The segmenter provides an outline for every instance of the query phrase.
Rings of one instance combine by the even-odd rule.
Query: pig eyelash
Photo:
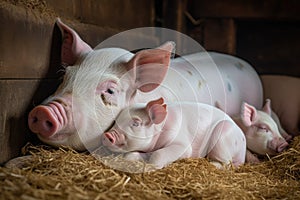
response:
[[[141,124],[141,120],[139,119],[133,119],[131,126],[134,127],[139,127]]]
[[[266,132],[269,132],[269,128],[265,126],[257,126],[257,128]]]
[[[132,124],[132,126],[137,127],[139,126],[139,123],[136,121],[135,120]]]

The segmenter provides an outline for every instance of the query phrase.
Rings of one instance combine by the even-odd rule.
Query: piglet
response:
[[[246,161],[251,163],[255,163],[260,162],[251,152],[261,155],[275,155],[282,152],[288,145],[287,141],[282,136],[276,123],[272,117],[271,102],[268,98],[262,110],[257,110],[255,107],[244,102],[241,107],[241,111],[240,116],[233,118],[234,120],[243,131],[245,135],[247,144],[247,154]]]
[[[213,164],[219,168],[231,163],[236,167],[244,163],[246,151],[246,142],[245,137],[242,131],[226,113],[210,105],[199,103],[185,102],[164,104],[163,98],[151,101],[146,104],[135,104],[122,110],[116,119],[112,128],[100,136],[103,145],[113,152],[125,153],[125,158],[137,160],[146,159],[157,168],[162,168],[168,164],[182,158],[197,157],[207,157]]]

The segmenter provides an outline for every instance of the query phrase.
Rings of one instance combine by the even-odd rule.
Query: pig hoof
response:
[[[23,156],[12,159],[7,162],[6,162],[4,166],[7,168],[20,168],[20,169],[25,167],[28,166],[28,165],[32,159],[32,155],[26,155],[28,156]]]
[[[210,161],[211,164],[215,166],[215,167],[219,169],[223,169],[224,168],[223,164],[222,164],[219,162],[214,161]]]

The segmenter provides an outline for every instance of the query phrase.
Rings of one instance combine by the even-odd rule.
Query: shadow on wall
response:
[[[29,112],[36,106],[42,102],[42,101],[55,92],[57,88],[62,81],[62,79],[58,78],[62,76],[64,72],[62,71],[63,67],[61,64],[61,52],[62,36],[61,32],[59,28],[55,22],[52,34],[52,38],[50,54],[49,58],[50,58],[49,64],[48,71],[45,75],[45,77],[51,77],[51,75],[56,74],[57,74],[57,78],[46,78],[39,80],[38,86],[34,93],[34,94],[30,102],[32,102],[27,107],[25,115],[23,116],[25,120],[26,128],[26,136],[25,141],[28,141],[34,144],[38,144],[41,143],[35,134],[34,134],[29,130],[27,120]]]

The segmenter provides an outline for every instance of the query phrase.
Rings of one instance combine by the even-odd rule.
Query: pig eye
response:
[[[132,124],[131,123],[132,127],[139,127],[141,124],[141,120],[137,119],[133,119]]]
[[[264,126],[258,126],[258,130],[259,128],[260,130],[265,132],[268,133],[269,131],[268,127]]]
[[[112,94],[114,94],[114,91],[113,90],[109,88],[108,90],[107,88],[107,93]]]
[[[262,129],[266,132],[270,131],[266,128]]]

